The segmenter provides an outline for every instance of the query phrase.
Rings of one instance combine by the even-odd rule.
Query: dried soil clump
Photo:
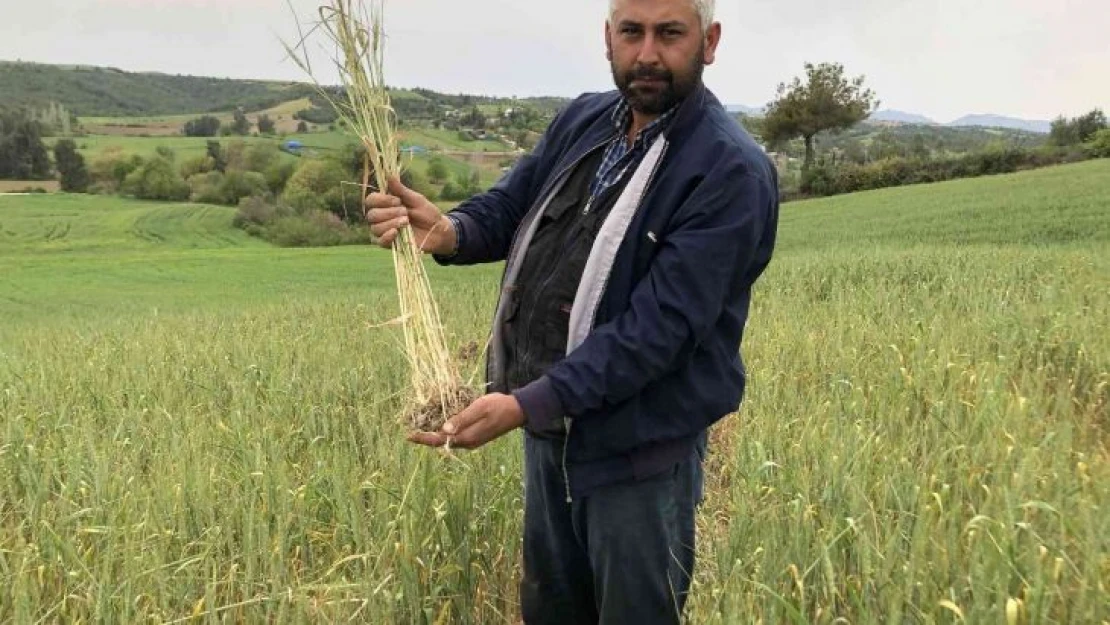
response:
[[[414,431],[423,432],[439,432],[448,419],[457,415],[479,397],[479,393],[470,387],[460,387],[451,392],[445,394],[444,398],[436,397],[422,404],[414,406],[407,411],[404,418],[405,425]]]

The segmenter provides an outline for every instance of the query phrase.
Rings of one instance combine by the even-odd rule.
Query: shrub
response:
[[[244,171],[230,170],[224,174],[223,182],[220,186],[221,204],[236,206],[242,199],[248,197],[265,195],[268,191],[267,182],[263,174],[252,171]]]
[[[345,172],[339,164],[325,160],[304,160],[289,179],[285,187],[283,198],[285,202],[298,212],[307,213],[316,210],[327,210],[329,206],[328,194],[338,192],[345,177]]]
[[[443,187],[440,193],[440,199],[447,201],[462,201],[470,198],[465,189],[460,187],[453,182],[448,182]]]
[[[239,203],[239,209],[233,220],[233,225],[238,228],[247,229],[251,226],[266,226],[278,218],[289,216],[291,211],[272,203],[263,197],[251,196],[242,199]]]
[[[198,174],[208,173],[217,169],[215,160],[210,156],[198,156],[188,159],[181,163],[179,170],[183,178],[187,180]]]
[[[811,167],[802,174],[801,192],[815,196],[833,195],[880,188],[944,181],[953,179],[1010,173],[1025,169],[1075,162],[1089,157],[1090,152],[1071,148],[1044,148],[1036,150],[1026,150],[1015,148],[999,148],[948,159],[925,160],[919,159],[892,158],[864,165],[849,163],[833,166],[822,164]]]
[[[195,174],[186,179],[191,191],[190,199],[194,202],[209,204],[220,204],[222,199],[221,190],[224,179],[224,174],[218,171],[210,171],[208,172]]]
[[[184,201],[189,199],[191,191],[189,186],[169,161],[161,158],[155,158],[145,162],[141,167],[128,174],[121,187],[123,193],[142,199],[172,201]]]
[[[273,166],[283,161],[282,152],[276,144],[272,143],[256,143],[246,147],[242,153],[238,168],[249,171],[263,173]]]
[[[271,193],[275,195],[279,195],[284,191],[289,180],[292,176],[296,169],[296,163],[286,160],[279,160],[268,167],[263,173],[265,177],[267,185]]]
[[[127,177],[143,165],[143,159],[137,155],[122,152],[120,148],[113,148],[105,151],[98,157],[92,161],[89,167],[89,172],[91,184],[90,191],[94,193],[115,193],[119,191]]]
[[[1087,145],[1087,151],[1089,155],[1095,158],[1110,158],[1110,129],[1103,129],[1094,134],[1093,138]]]
[[[261,231],[264,239],[283,247],[320,247],[364,243],[368,242],[370,236],[361,229],[353,229],[332,213],[323,211],[311,211],[310,213],[279,217]]]

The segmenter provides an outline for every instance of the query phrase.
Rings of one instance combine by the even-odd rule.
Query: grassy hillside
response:
[[[146,116],[228,111],[240,106],[252,111],[268,108],[280,103],[304,97],[312,93],[312,88],[304,84],[126,72],[110,68],[90,67],[71,67],[24,63],[0,62],[0,104],[41,106],[52,101],[60,103],[79,116]]]
[[[39,106],[57,101],[79,116],[93,118],[98,123],[121,117],[157,117],[231,111],[238,107],[254,112],[315,94],[314,87],[304,82],[284,82],[127,72],[115,68],[51,65],[0,60],[0,105]],[[492,113],[498,113],[506,107],[523,103],[550,117],[569,100],[562,98],[530,98],[519,100],[486,96],[441,94],[427,89],[394,89],[392,94],[399,116],[408,119],[429,117],[442,108],[465,108],[478,105],[489,106]]]
[[[257,245],[256,240],[230,225],[236,209],[195,204],[167,204],[126,200],[110,196],[61,195],[57,196],[0,196],[0,249],[5,251],[3,257],[31,253],[37,254],[63,252],[98,251],[113,254],[125,251],[203,248],[250,247]]]
[[[406,445],[396,420],[406,382],[397,329],[378,325],[397,316],[389,254],[376,249],[278,250],[242,238],[229,227],[230,211],[105,199],[0,197],[0,429],[0,621],[161,621],[445,623],[515,623],[521,513],[520,438],[515,434],[478,453],[445,455]],[[1106,444],[1110,400],[1110,161],[784,205],[779,253],[755,295],[744,351],[751,382],[743,410],[715,428],[699,525],[699,561],[690,616],[693,623],[1005,623],[1008,606],[1022,623],[1101,623],[1110,618],[1105,592],[1110,562],[1110,456]],[[498,284],[498,267],[431,269],[451,346],[484,342]]]
[[[1044,246],[1110,240],[1110,205],[1107,191],[1110,187],[1110,158],[1014,174],[881,190],[786,204],[780,224],[780,249],[868,249],[874,246],[898,246],[983,244]]]

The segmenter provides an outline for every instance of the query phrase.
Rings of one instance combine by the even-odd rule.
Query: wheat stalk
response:
[[[319,21],[307,34],[298,25],[300,40],[296,46],[285,45],[287,52],[318,86],[322,96],[336,111],[340,119],[359,140],[366,151],[362,184],[364,197],[371,187],[386,190],[390,179],[399,178],[403,170],[396,121],[384,75],[384,13],[382,0],[330,0],[318,9]],[[453,415],[467,399],[460,372],[448,349],[440,315],[423,262],[423,252],[409,227],[401,229],[392,249],[403,331],[405,355],[410,365],[413,395],[409,412],[414,424],[421,429],[437,429],[444,418]],[[332,59],[338,71],[345,99],[320,86],[306,52],[302,58],[308,36],[319,31],[335,46],[336,57]]]

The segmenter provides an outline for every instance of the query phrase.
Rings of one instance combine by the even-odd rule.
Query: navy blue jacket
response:
[[[713,423],[737,409],[743,396],[746,375],[739,351],[748,314],[752,287],[770,261],[775,241],[779,208],[777,173],[767,156],[703,85],[681,104],[672,122],[646,159],[625,192],[626,224],[610,224],[618,210],[608,216],[611,255],[597,241],[576,299],[568,355],[542,378],[521,389],[504,389],[499,339],[504,296],[495,319],[487,370],[490,391],[515,393],[531,425],[564,417],[569,425],[565,465],[569,483],[596,481],[587,473],[615,458],[635,458],[638,451],[674,441],[692,440]],[[612,139],[615,133],[610,116],[621,95],[614,92],[582,95],[557,116],[532,154],[526,157],[492,189],[460,205],[450,214],[461,236],[456,256],[439,261],[448,264],[469,264],[507,260],[502,293],[511,289],[538,217],[580,158]]]

